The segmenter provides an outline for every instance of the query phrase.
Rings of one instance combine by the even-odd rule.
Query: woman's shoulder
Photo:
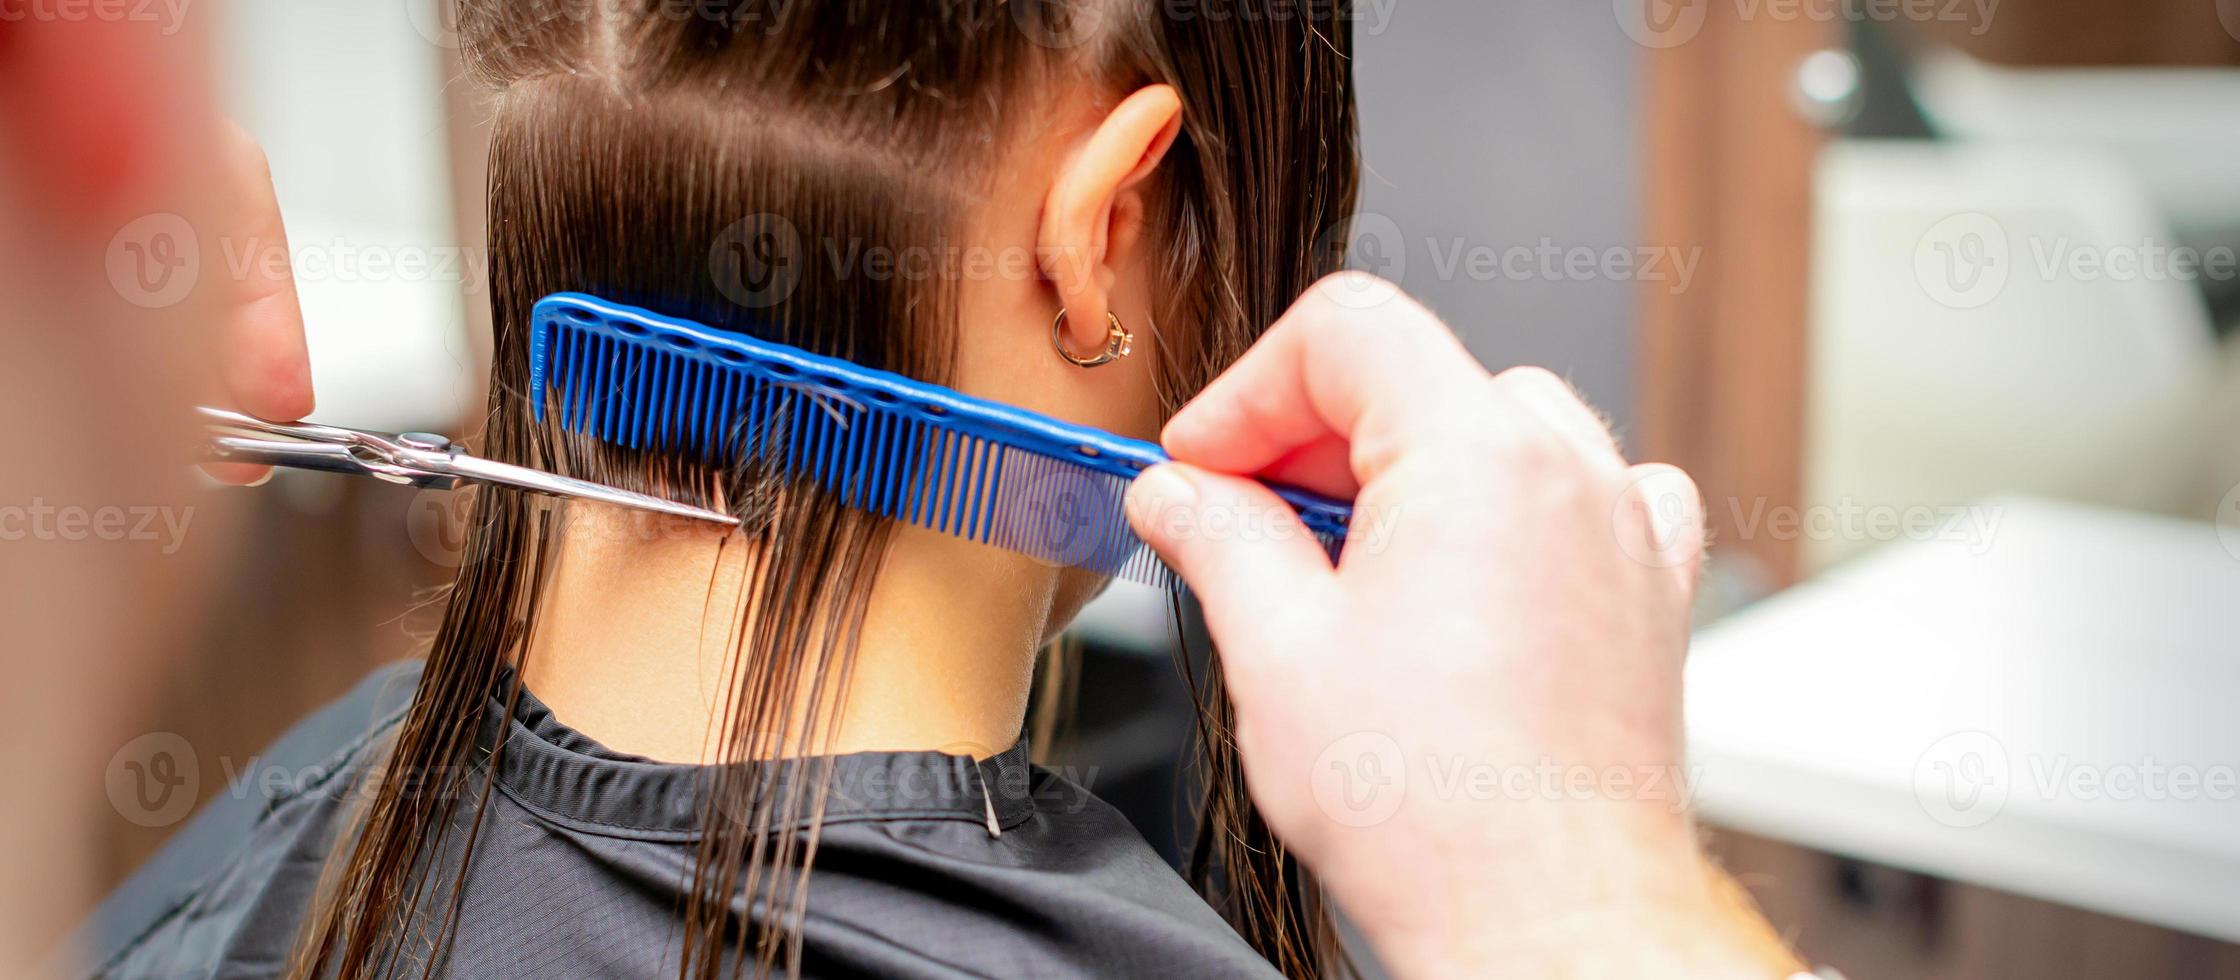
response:
[[[866,753],[834,759],[802,923],[803,976],[1135,976],[1272,977],[1275,973],[1183,880],[1120,812],[1094,795],[1096,770],[1057,772],[1029,765],[1022,744],[987,760],[929,752]],[[525,691],[494,775],[500,817],[483,822],[444,976],[521,975],[526,955],[567,955],[530,972],[540,976],[635,976],[673,966],[677,899],[697,845],[699,770],[616,756],[565,728]],[[379,747],[408,707],[421,668],[408,662],[378,672],[299,724],[248,766],[97,912],[83,942],[102,976],[204,976],[283,963],[357,786],[368,785]],[[761,921],[770,910],[741,896],[732,914]]]
[[[1125,816],[1093,793],[1094,771],[1028,768],[1021,775],[1026,801],[999,785],[1007,773],[989,781],[989,821],[897,818],[839,822],[826,829],[820,842],[805,927],[808,951],[838,974],[941,976],[936,963],[977,976],[1127,977],[1164,975],[1267,978],[1277,975],[1153,848]]]
[[[99,975],[138,975],[128,964],[155,954],[169,968],[209,955],[243,903],[233,900],[231,909],[208,907],[217,898],[269,894],[280,859],[324,852],[346,787],[363,771],[372,750],[400,721],[421,675],[422,662],[411,659],[376,669],[342,696],[307,715],[266,748],[241,763],[226,765],[222,784],[200,787],[204,799],[190,820],[97,907],[74,939],[72,950]],[[174,971],[165,975],[192,975],[192,970]]]

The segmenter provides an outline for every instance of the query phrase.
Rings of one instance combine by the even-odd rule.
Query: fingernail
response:
[[[271,467],[262,467],[260,475],[252,479],[244,475],[259,468],[250,464],[223,462],[211,462],[197,465],[194,469],[204,486],[224,489],[261,487],[272,480],[275,470]]]

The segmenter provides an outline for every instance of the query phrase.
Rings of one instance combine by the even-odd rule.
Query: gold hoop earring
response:
[[[1105,345],[1096,355],[1089,357],[1079,356],[1067,347],[1064,337],[1064,331],[1068,313],[1062,308],[1052,323],[1051,341],[1059,355],[1074,365],[1085,368],[1097,367],[1128,356],[1132,351],[1133,335],[1125,329],[1116,314],[1107,311],[1108,333]]]

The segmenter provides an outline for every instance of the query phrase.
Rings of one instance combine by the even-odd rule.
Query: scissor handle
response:
[[[424,488],[454,489],[458,482],[456,477],[369,462],[345,445],[219,435],[212,438],[206,447],[209,461],[231,462],[375,477],[390,482]]]
[[[368,476],[403,485],[453,487],[458,479],[439,464],[453,452],[450,439],[420,432],[398,436],[307,422],[281,423],[223,409],[201,406],[196,409],[213,430],[235,430],[281,437],[277,439],[255,439],[238,435],[214,434],[210,443],[211,456],[232,461]]]

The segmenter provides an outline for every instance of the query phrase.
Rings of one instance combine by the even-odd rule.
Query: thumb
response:
[[[1335,573],[1324,550],[1285,502],[1255,480],[1218,474],[1184,464],[1169,463],[1147,470],[1135,480],[1127,495],[1127,515],[1135,531],[1199,594],[1213,638],[1227,646],[1262,624],[1286,621],[1281,611],[1335,587]]]

